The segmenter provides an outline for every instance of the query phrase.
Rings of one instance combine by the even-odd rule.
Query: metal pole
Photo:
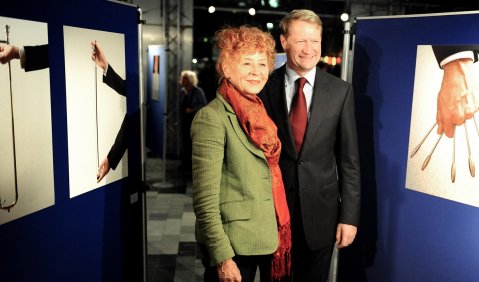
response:
[[[344,24],[344,28],[343,35],[344,33],[343,42],[343,50],[341,66],[341,79],[348,81],[349,58],[350,56],[350,39],[351,23],[349,22],[345,22]]]
[[[12,207],[16,205],[19,196],[18,189],[18,180],[16,156],[15,132],[14,112],[13,101],[12,78],[12,74],[10,60],[8,63],[9,80],[10,94],[11,120],[12,136],[13,161],[14,171],[15,198],[15,199],[11,204],[5,205],[6,200],[2,200],[0,195],[0,208],[5,209],[9,212]],[[10,31],[10,26],[5,24],[6,38],[6,44],[9,45],[10,43],[9,35]]]
[[[173,184],[166,181],[166,169],[167,161],[166,157],[167,147],[167,136],[168,128],[167,130],[168,108],[168,85],[169,81],[167,80],[165,87],[165,96],[163,99],[164,103],[163,106],[163,131],[162,162],[162,178],[160,182],[153,183],[152,186],[156,188],[165,189],[174,187]],[[164,13],[163,18],[164,22],[165,34],[165,40],[168,41],[169,39],[169,28],[167,24],[166,18],[169,17],[169,4],[168,0],[163,1],[164,6],[163,11]],[[167,41],[167,52],[171,52]],[[170,54],[166,55],[169,57]],[[169,62],[169,58],[167,59]]]
[[[96,125],[95,123],[96,129],[96,135],[97,155],[97,166],[99,169],[100,165],[100,162],[99,157],[100,159],[99,152],[99,125],[98,106],[98,84],[97,71],[96,58],[93,63],[94,67],[94,71],[95,91],[95,119]],[[96,40],[95,43],[94,49],[95,57],[97,53],[96,46]]]
[[[350,56],[350,40],[351,22],[344,22],[344,28],[343,35],[344,33],[343,42],[343,52],[341,66],[341,79],[348,81],[349,58]],[[332,258],[331,263],[328,280],[330,282],[337,282],[337,274],[339,255],[339,249],[335,246],[333,250]]]
[[[146,158],[145,155],[145,117],[146,113],[145,108],[146,107],[144,93],[143,70],[143,47],[142,26],[143,22],[142,17],[142,9],[139,7],[137,7],[138,17],[138,55],[139,89],[140,111],[140,141],[141,165],[141,169],[142,181],[146,182],[145,165]],[[140,191],[141,200],[142,218],[142,236],[143,240],[142,249],[143,255],[142,259],[143,261],[143,282],[147,282],[147,227],[146,204],[146,191]]]

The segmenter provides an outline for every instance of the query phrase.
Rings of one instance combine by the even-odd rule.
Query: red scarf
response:
[[[257,95],[249,95],[241,93],[228,81],[224,79],[218,90],[225,100],[232,106],[245,133],[256,147],[262,150],[267,160],[272,177],[272,191],[277,221],[278,227],[278,234],[279,244],[278,248],[273,254],[272,260],[271,277],[272,281],[279,280],[285,276],[290,275],[291,263],[291,239],[290,218],[281,171],[278,163],[281,150],[281,144],[277,134],[277,128],[273,121],[269,118],[262,102]]]

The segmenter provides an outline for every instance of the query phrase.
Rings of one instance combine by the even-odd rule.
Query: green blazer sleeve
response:
[[[234,252],[232,248],[228,237],[223,229],[222,224],[219,207],[221,174],[225,147],[225,131],[213,108],[206,107],[196,114],[191,129],[191,134],[193,142],[193,156],[192,154],[194,188],[193,191],[193,203],[196,216],[198,233],[205,235],[199,240],[204,242],[208,248],[212,261],[216,264],[234,256]]]

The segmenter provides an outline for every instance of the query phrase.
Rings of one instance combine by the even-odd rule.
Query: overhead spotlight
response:
[[[268,2],[270,7],[273,8],[278,8],[279,6],[279,1],[277,0],[269,0]]]
[[[214,13],[215,11],[215,7],[214,6],[210,6],[208,9],[209,14],[210,13]]]
[[[192,61],[193,64],[197,64],[198,62],[199,61],[195,58],[193,58]]]
[[[274,29],[273,28],[274,26],[272,22],[268,22],[267,24],[266,22],[266,26],[268,30]]]
[[[340,17],[340,19],[344,22],[348,21],[349,19],[349,14],[347,13],[342,13]]]
[[[254,8],[250,8],[248,11],[248,13],[252,16],[254,16],[256,14],[256,10]]]

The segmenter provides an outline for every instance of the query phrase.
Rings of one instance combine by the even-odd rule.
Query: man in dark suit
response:
[[[289,208],[292,220],[292,273],[294,281],[327,281],[334,244],[339,248],[346,247],[352,243],[356,235],[360,211],[360,173],[352,86],[336,77],[321,70],[317,65],[321,57],[322,22],[316,14],[309,10],[294,10],[284,17],[280,23],[281,34],[280,38],[281,44],[287,56],[286,64],[274,71],[260,96],[270,116],[276,123],[282,146],[282,150],[279,163],[282,171]],[[303,77],[307,79],[303,88],[304,128],[296,120],[289,120],[297,115],[295,98],[298,87],[295,82]]]

